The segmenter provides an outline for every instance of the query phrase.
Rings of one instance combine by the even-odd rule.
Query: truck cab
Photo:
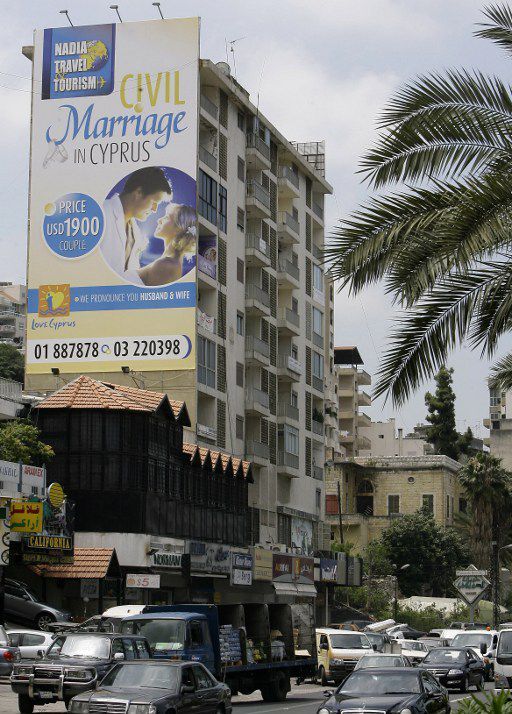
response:
[[[373,648],[366,634],[362,632],[354,632],[328,628],[317,628],[316,633],[318,668],[318,676],[324,686],[332,679],[337,686],[349,674],[353,671],[358,661]]]
[[[494,666],[494,680],[496,693],[504,689],[510,689],[512,685],[512,628],[507,628],[499,631]]]

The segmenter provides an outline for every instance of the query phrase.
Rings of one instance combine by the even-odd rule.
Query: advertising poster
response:
[[[291,539],[292,547],[299,548],[304,555],[313,555],[313,525],[311,521],[300,517],[293,517],[291,523]]]
[[[61,373],[112,372],[125,365],[135,370],[193,369],[195,365],[195,329],[197,238],[196,187],[198,108],[199,22],[198,18],[48,29],[36,32],[34,57],[27,327],[27,374],[48,374],[56,366]]]

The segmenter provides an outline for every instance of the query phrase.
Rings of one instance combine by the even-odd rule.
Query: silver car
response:
[[[411,667],[412,665],[408,657],[401,654],[381,653],[374,652],[373,654],[366,654],[357,663],[354,670],[373,668],[379,668]]]
[[[53,642],[54,634],[38,630],[20,629],[11,628],[7,632],[8,641],[11,646],[18,647],[22,659],[36,659],[41,653],[45,654],[48,649]]]

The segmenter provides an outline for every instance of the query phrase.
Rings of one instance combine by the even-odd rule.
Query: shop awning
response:
[[[297,584],[296,589],[297,587],[297,595],[304,597],[317,597],[317,591],[314,585],[310,584]]]
[[[74,560],[73,564],[58,565],[46,565],[42,564],[30,566],[35,573],[46,578],[81,579],[102,579],[106,577],[120,577],[121,575],[116,553],[114,548],[74,548]]]
[[[292,596],[297,597],[297,590],[296,586],[292,583],[284,582],[273,582],[274,589],[277,595],[288,596]]]

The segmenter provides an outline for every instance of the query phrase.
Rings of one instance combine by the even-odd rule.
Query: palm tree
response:
[[[478,71],[452,70],[443,74],[434,72],[421,77],[399,90],[382,113],[378,140],[363,158],[360,171],[371,187],[379,191],[336,228],[325,257],[335,278],[354,293],[382,279],[387,292],[402,310],[381,364],[375,396],[390,393],[395,403],[401,404],[424,379],[434,376],[452,348],[463,341],[491,356],[501,336],[512,328],[512,87],[498,78],[485,76]],[[475,35],[491,40],[512,54],[512,11],[508,6],[493,5],[484,10],[485,21]],[[512,386],[512,353],[495,366],[494,378],[503,387]]]
[[[501,542],[510,527],[510,518],[512,514],[512,474],[503,468],[501,464],[501,459],[494,457],[487,453],[481,452],[469,459],[459,472],[459,480],[466,493],[471,514],[468,524],[472,555],[477,566],[486,568],[490,566],[491,543],[494,539]]]

